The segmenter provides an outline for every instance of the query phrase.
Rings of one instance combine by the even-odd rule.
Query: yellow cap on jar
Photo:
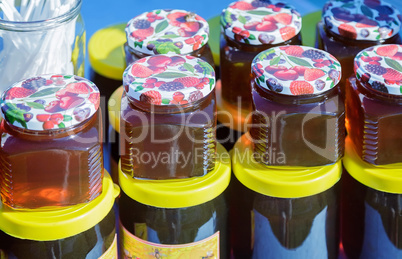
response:
[[[327,190],[336,184],[340,179],[342,171],[341,160],[335,163],[330,165],[311,167],[268,166],[258,163],[253,156],[253,148],[250,135],[246,132],[238,141],[235,145],[232,151],[232,163],[234,175],[246,187],[258,193],[268,196],[282,198],[298,198],[310,196],[320,193]]]
[[[105,218],[112,208],[116,197],[120,194],[120,188],[114,184],[109,174],[105,170],[103,182],[102,194],[91,202],[77,205],[49,210],[14,210],[4,205],[0,206],[0,230],[7,234],[16,238],[40,241],[48,241],[62,239],[79,234],[93,227]]]
[[[122,75],[126,67],[126,64],[124,50],[124,44],[126,41],[126,35],[124,30],[126,25],[125,23],[111,26],[98,30],[90,39],[88,45],[89,60],[92,67],[94,71],[103,76],[109,78],[117,80],[122,80]]]
[[[217,143],[217,155],[215,169],[204,176],[200,177],[195,177],[183,179],[157,180],[149,180],[135,179],[119,170],[119,181],[121,188],[129,197],[138,202],[150,206],[164,208],[181,208],[194,206],[205,203],[217,197],[226,189],[229,184],[231,171],[230,156],[223,146]]]
[[[343,163],[345,168],[350,175],[359,182],[366,186],[376,190],[389,193],[402,194],[402,168],[400,164],[394,164],[382,166],[373,165],[362,160],[358,155],[354,148],[352,141],[348,138],[346,138],[345,156],[343,159]]]

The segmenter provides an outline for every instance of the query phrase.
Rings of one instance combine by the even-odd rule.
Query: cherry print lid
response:
[[[360,81],[363,84],[367,87],[380,92],[396,95],[402,95],[402,45],[391,44],[389,45],[380,45],[366,49],[360,52],[355,58],[354,68],[356,76]]]
[[[221,24],[224,34],[231,39],[244,43],[252,45],[273,44],[278,44],[289,40],[299,33],[302,25],[301,21],[302,21],[301,15],[294,9],[285,3],[274,1],[252,0],[245,0],[231,3],[221,14]]]
[[[174,55],[155,55],[138,60],[127,67],[123,75],[123,83],[126,93],[130,98],[155,105],[182,105],[200,100],[214,90],[215,84],[215,73],[211,65],[200,59],[192,56]]]
[[[209,34],[209,26],[206,20],[194,13],[182,10],[153,10],[155,11],[146,12],[135,17],[129,21],[125,29],[126,33],[128,46],[134,50],[147,54],[165,54],[169,53],[184,54],[188,54],[199,49],[208,42]]]
[[[1,99],[1,109],[2,115],[8,123],[21,128],[38,131],[68,128],[79,124],[94,115],[98,108],[100,103],[100,94],[98,89],[95,84],[88,80],[77,76],[67,75],[43,75],[24,80],[14,84],[3,93]]]
[[[254,59],[252,63],[252,71],[255,76],[255,82],[262,87],[271,91],[286,95],[305,95],[322,93],[329,90],[339,83],[341,76],[341,67],[339,61],[329,53],[311,47],[301,46],[283,46],[269,49],[258,54]]]
[[[357,0],[353,1],[337,0],[333,0],[328,2],[324,5],[322,18],[327,29],[338,35],[351,39],[361,40],[376,41],[390,38],[400,32],[402,18],[400,12],[394,7],[385,1],[379,0]]]

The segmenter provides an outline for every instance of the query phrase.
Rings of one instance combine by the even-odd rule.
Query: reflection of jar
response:
[[[216,120],[215,89],[215,74],[212,67],[205,61],[191,56],[169,55],[156,55],[138,60],[127,68],[123,76],[123,81],[125,88],[121,105],[120,137],[122,166],[122,171],[134,177],[140,178],[157,179],[182,178],[197,176],[201,176],[214,169],[216,144],[215,133]],[[152,65],[160,68],[156,73],[150,69]]]
[[[132,178],[123,173],[119,174],[120,185],[123,191],[120,200],[119,212],[121,225],[120,241],[121,247],[121,254],[129,258],[145,258],[150,254],[158,254],[163,258],[171,258],[172,254],[176,258],[228,258],[227,227],[227,206],[224,191],[230,182],[230,164],[229,155],[222,146],[218,145],[218,152],[219,160],[216,164],[215,170],[202,177],[196,177],[172,181],[168,180],[140,180]]]
[[[74,0],[63,6],[64,8],[70,6],[56,17],[47,17],[44,13],[39,20],[25,22],[11,21],[0,19],[0,39],[1,43],[0,54],[0,64],[2,64],[2,69],[0,69],[0,93],[12,84],[21,80],[38,75],[54,73],[71,74],[84,76],[85,46],[85,30],[84,23],[80,14],[82,0]],[[42,7],[38,6],[35,14],[32,16],[37,17]],[[29,2],[30,7],[35,5]],[[18,11],[21,7],[17,6]]]
[[[200,58],[207,62],[213,67],[214,63],[211,50],[207,43],[209,38],[209,26],[206,20],[194,13],[183,10],[164,10],[158,9],[138,15],[129,21],[126,28],[127,42],[125,45],[126,61],[128,65],[141,58],[157,54],[163,54],[174,53],[178,54],[189,55]],[[157,70],[157,68],[151,67],[151,69]]]
[[[341,176],[341,161],[332,165],[319,167],[267,167],[255,161],[253,157],[252,146],[247,133],[236,143],[232,157],[233,170],[235,177],[231,183],[231,199],[229,218],[231,233],[231,248],[233,252],[234,258],[287,258],[291,259],[328,258],[338,258],[339,240],[339,199],[340,191],[338,182]]]
[[[269,2],[247,0],[231,3],[227,9],[223,10],[221,17],[221,24],[223,28],[221,43],[220,58],[222,87],[221,91],[222,95],[222,108],[236,118],[235,121],[243,121],[251,113],[252,105],[250,83],[252,79],[251,68],[251,63],[254,57],[262,51],[275,46],[282,45],[301,45],[300,33],[301,25],[301,16],[296,10],[283,3],[278,3],[274,5]],[[224,113],[222,113],[222,122],[220,117],[218,118],[222,123],[226,124],[227,120]],[[243,131],[243,125],[234,129]],[[227,125],[233,128],[237,126]]]
[[[83,78],[75,76],[52,75],[46,75],[25,80],[17,83],[3,93],[1,109],[3,120],[0,127],[1,139],[0,158],[1,156],[0,171],[1,177],[0,186],[2,201],[13,208],[34,208],[52,206],[67,206],[91,201],[99,195],[102,189],[103,163],[101,116],[99,109],[99,91],[93,83]]]
[[[115,227],[115,217],[113,207],[115,198],[119,193],[118,187],[114,187],[113,183],[109,175],[105,173],[102,194],[96,199],[90,203],[77,205],[56,210],[46,210],[36,211],[32,210],[18,211],[3,206],[0,211],[0,256],[2,248],[6,256],[5,258],[16,259],[14,258],[23,259],[30,258],[34,259],[61,258],[117,258],[117,241]]]
[[[343,85],[347,78],[352,75],[353,67],[353,59],[359,52],[366,48],[381,44],[401,43],[401,39],[399,34],[401,23],[398,9],[382,0],[372,1],[366,1],[360,0],[352,2],[348,2],[337,0],[335,1],[329,1],[324,5],[322,19],[317,26],[317,43],[318,47],[332,54],[339,60],[342,66],[342,91],[344,91]]]
[[[402,198],[402,170],[400,166],[391,166],[385,167],[377,166],[364,162],[358,155],[350,139],[346,140],[346,151],[344,161],[343,159],[345,171],[342,177],[342,225],[341,229],[343,246],[346,256],[351,259],[358,258],[372,259],[379,258],[402,258],[402,208],[401,204]]]
[[[401,67],[402,49],[402,45],[385,45],[367,49],[359,53],[355,59],[355,76],[349,78],[346,87],[347,103],[346,107],[347,121],[346,126],[350,137],[356,149],[359,156],[366,162],[378,165],[397,163],[402,163],[402,139],[400,132],[402,125],[402,94],[400,88],[400,84],[402,84],[402,71]]]
[[[341,70],[339,62],[329,54],[323,51],[308,47],[296,46],[272,48],[257,55],[253,61],[252,70],[255,79],[252,85],[253,108],[254,108],[250,133],[254,143],[254,150],[256,154],[256,160],[268,165],[317,166],[334,163],[342,157],[344,142],[344,106],[343,101],[339,94],[339,83]]]

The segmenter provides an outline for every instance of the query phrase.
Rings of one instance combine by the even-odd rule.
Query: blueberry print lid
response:
[[[100,94],[98,89],[95,84],[88,80],[77,76],[67,75],[43,75],[24,80],[14,84],[3,93],[1,97],[1,109],[2,115],[8,123],[20,128],[38,131],[63,129],[77,125],[89,118],[97,111],[100,103]]]
[[[398,33],[400,29],[402,18],[400,13],[396,8],[384,1],[380,0],[357,0],[353,1],[337,0],[327,2],[324,6],[322,18],[327,29],[336,34],[351,39],[372,41],[376,41],[390,38]]]
[[[287,95],[306,95],[322,93],[329,90],[339,83],[341,76],[341,66],[337,59],[327,52],[310,47],[302,46],[283,46],[269,49],[258,54],[254,59],[252,63],[252,71],[255,76],[255,82],[260,86],[268,90]]]
[[[380,45],[368,48],[362,51],[355,56],[354,68],[357,79],[364,85],[369,88],[373,89],[377,91],[394,95],[402,95],[402,45],[391,44],[389,45]]]
[[[156,105],[181,105],[194,102],[206,96],[215,89],[215,73],[211,65],[201,59],[189,56],[171,54],[169,55],[155,55],[140,59],[128,66],[123,74],[123,85],[128,96],[139,101]]]
[[[231,3],[221,14],[221,25],[226,36],[231,39],[243,43],[252,45],[273,44],[281,43],[291,39],[300,32],[302,24],[301,21],[302,19],[300,14],[294,9],[285,3],[267,0],[245,0]]]
[[[194,13],[183,10],[153,10],[155,11],[146,12],[135,17],[129,21],[125,29],[127,38],[127,43],[130,48],[139,52],[147,54],[165,54],[169,53],[184,54],[188,54],[199,49],[208,42],[209,34],[209,26],[206,20]]]

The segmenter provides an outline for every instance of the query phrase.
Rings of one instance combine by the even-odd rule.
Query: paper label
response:
[[[116,259],[118,258],[117,241],[117,234],[116,234],[114,239],[111,245],[107,251],[101,256],[97,259]]]
[[[132,234],[121,225],[121,243],[123,255],[122,255],[124,259],[132,258],[139,259],[164,258],[175,259],[193,258],[208,259],[220,259],[219,240],[220,235],[219,231],[213,235],[203,240],[187,244],[173,245],[166,245],[149,242],[141,239]]]

